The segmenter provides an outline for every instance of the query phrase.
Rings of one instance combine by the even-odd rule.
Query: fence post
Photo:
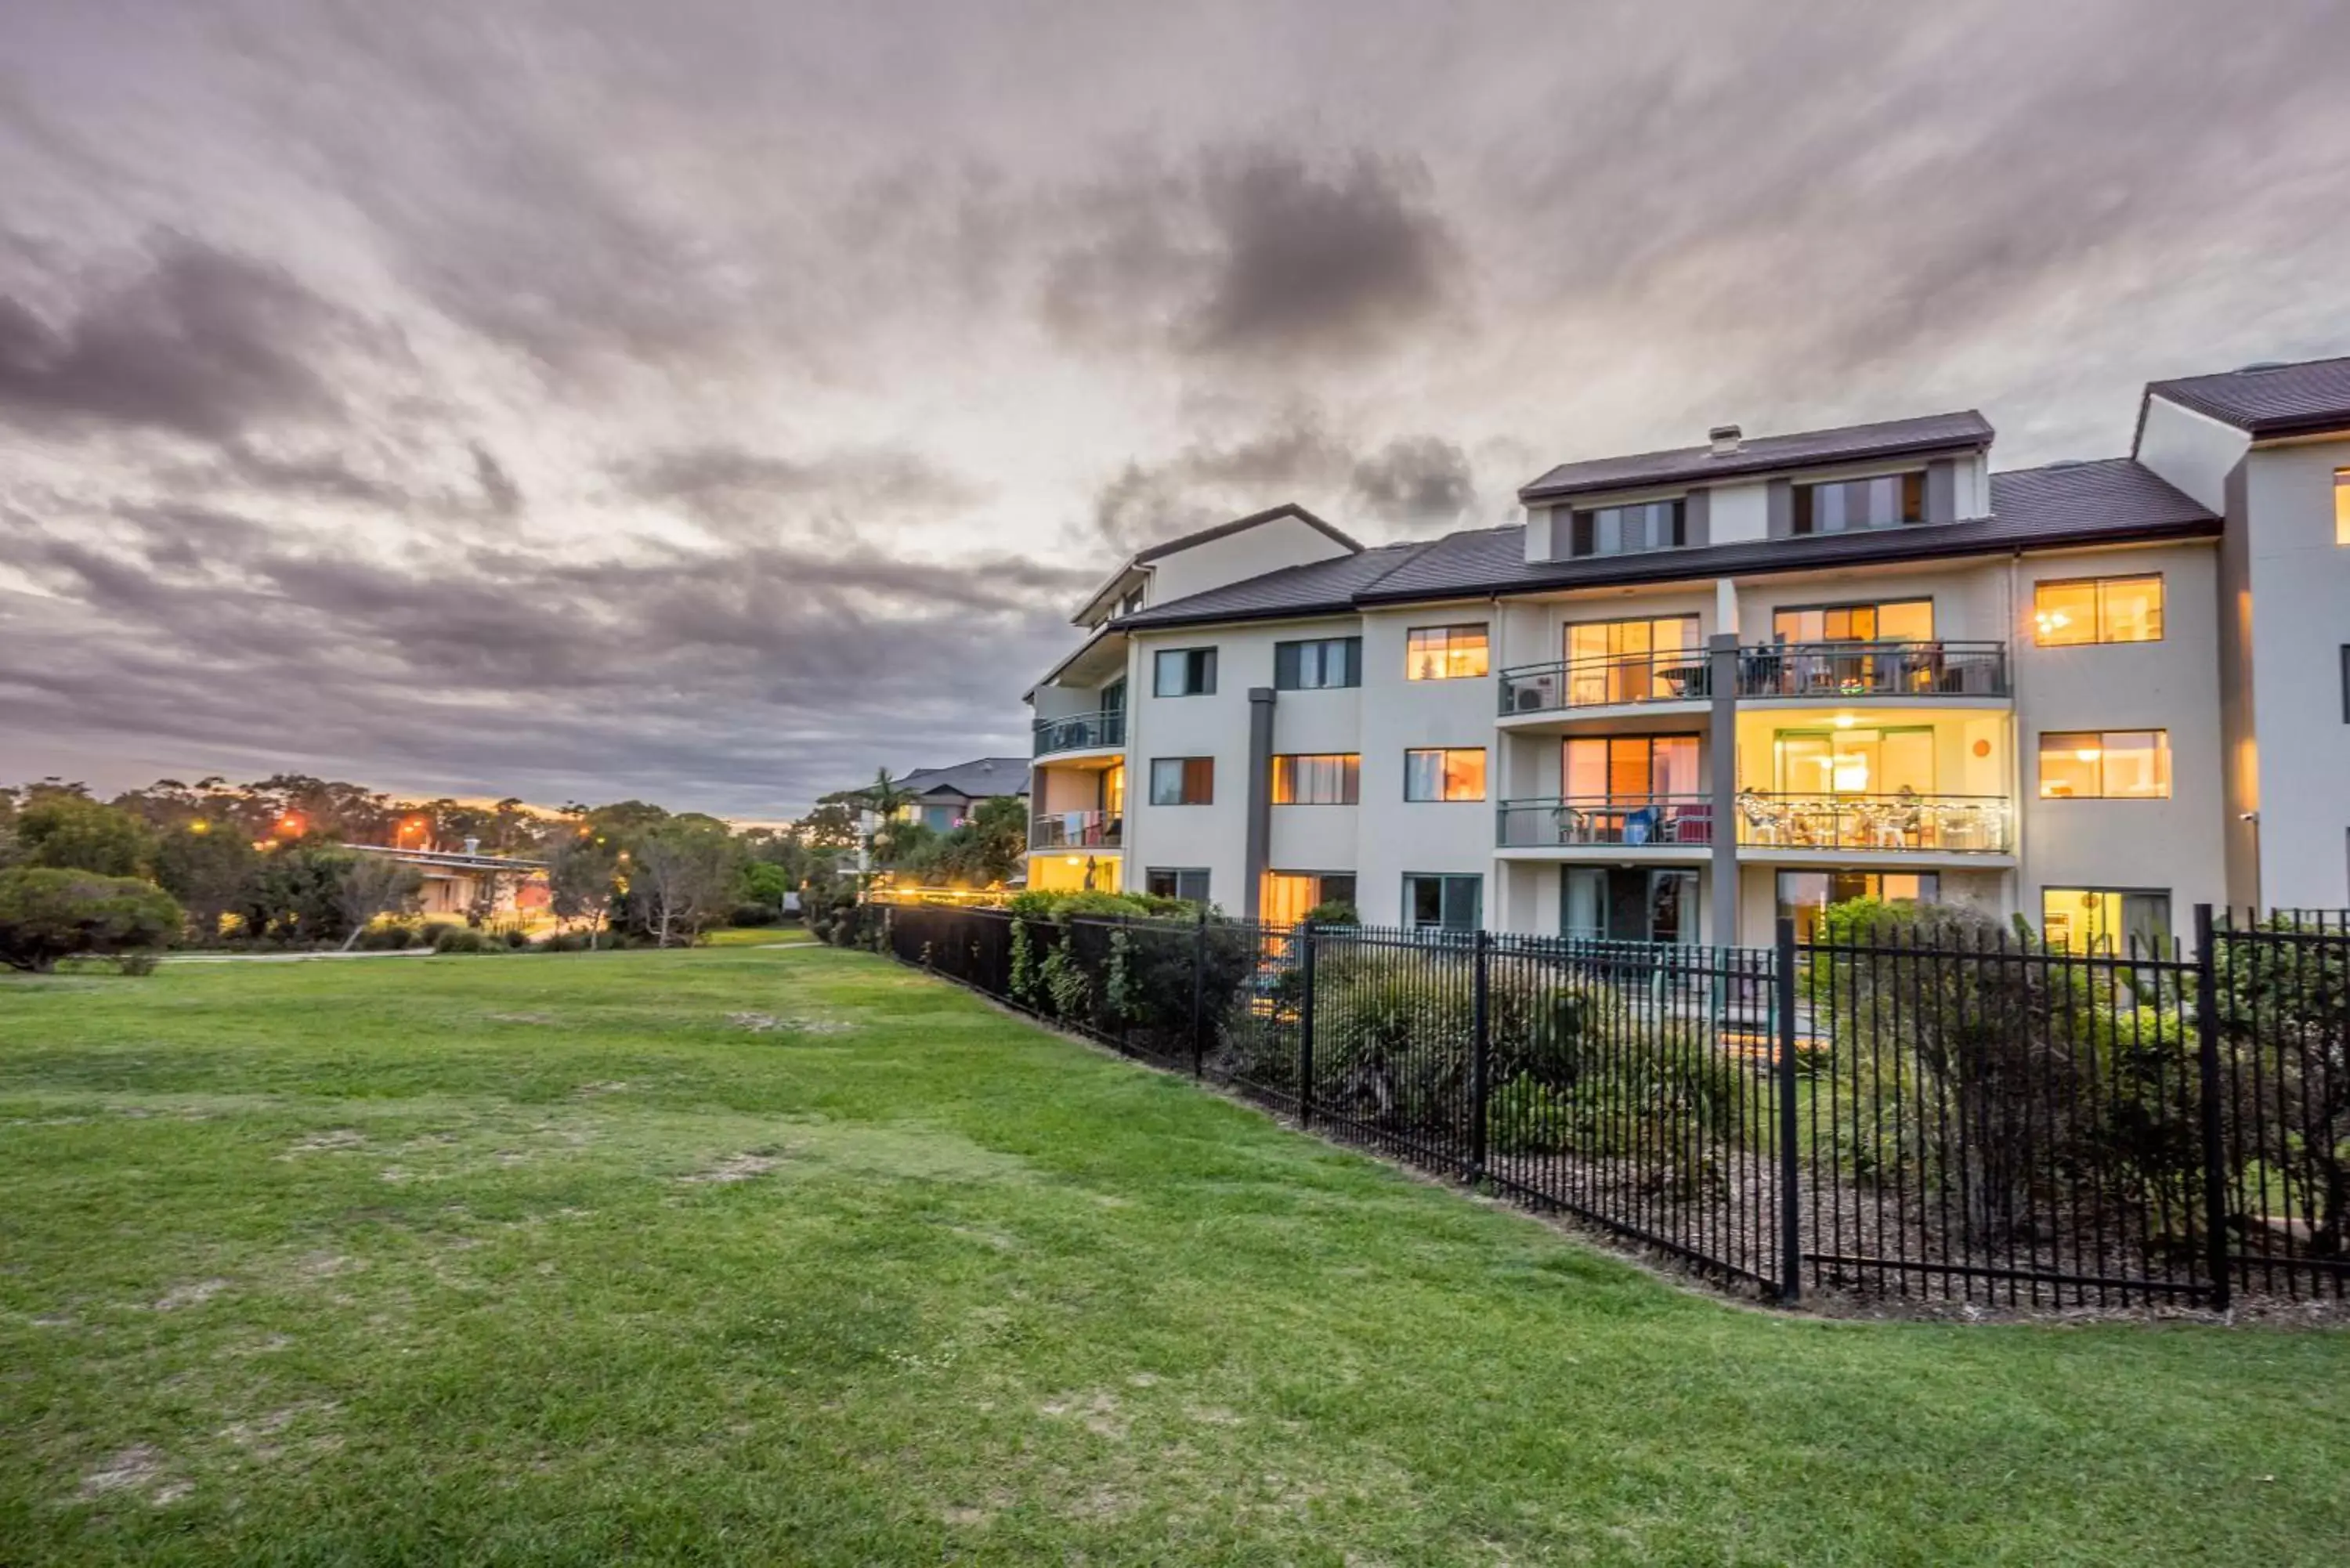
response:
[[[2217,947],[2212,906],[2200,902],[2194,910],[2197,953],[2197,1021],[2206,1262],[2210,1276],[2210,1300],[2215,1309],[2225,1313],[2230,1305],[2231,1282],[2226,1228],[2225,1158],[2220,1066]]]
[[[1778,1108],[1781,1302],[1792,1305],[1800,1299],[1802,1254],[1799,1181],[1796,1038],[1794,1015],[1797,950],[1794,919],[1783,916],[1777,920],[1774,1009],[1776,1031],[1775,1082]]]
[[[1207,952],[1207,911],[1203,905],[1198,911],[1193,940],[1191,1004],[1191,1046],[1192,1066],[1195,1079],[1204,1075],[1204,1046],[1202,1030],[1204,972]]]
[[[1305,920],[1296,928],[1296,940],[1302,944],[1301,971],[1302,997],[1299,1012],[1299,1040],[1297,1056],[1297,1113],[1300,1128],[1310,1126],[1314,1065],[1313,1044],[1315,1005],[1315,929],[1312,920]]]
[[[1488,1106],[1490,1086],[1490,935],[1482,926],[1475,933],[1472,1005],[1473,1028],[1471,1085],[1471,1136],[1470,1177],[1481,1181],[1485,1176],[1488,1154]]]

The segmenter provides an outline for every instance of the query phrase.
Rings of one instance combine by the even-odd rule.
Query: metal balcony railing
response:
[[[1739,695],[1742,698],[1837,699],[1880,696],[1950,697],[2004,697],[2012,695],[2006,646],[2002,641],[1921,641],[1791,643],[1739,649]]]
[[[1738,837],[1741,846],[1848,850],[2005,854],[2012,848],[2012,805],[2005,796],[1893,794],[1795,794],[1744,791],[1737,797]]]
[[[1711,694],[1707,653],[1701,648],[1623,655],[1607,655],[1506,669],[1500,674],[1500,712],[1506,715],[1595,706],[1703,700]]]
[[[1054,812],[1033,815],[1029,844],[1031,850],[1090,850],[1119,847],[1122,836],[1122,815],[1098,811]]]
[[[1503,847],[1564,847],[1664,846],[1711,846],[1715,840],[1715,821],[1710,799],[1702,795],[1658,794],[1646,796],[1545,797],[1501,801],[1497,814],[1497,844]]]
[[[1121,746],[1125,743],[1126,716],[1123,710],[1109,710],[1035,721],[1034,755],[1040,757],[1059,752]]]

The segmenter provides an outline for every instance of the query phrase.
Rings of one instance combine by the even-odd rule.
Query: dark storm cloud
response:
[[[525,506],[525,496],[519,485],[495,456],[484,446],[476,441],[470,448],[476,480],[481,490],[483,502],[494,516],[509,519],[518,515]]]
[[[806,457],[788,457],[722,442],[658,452],[622,465],[615,475],[625,492],[639,500],[669,504],[703,522],[725,526],[808,518],[812,514],[850,521],[879,514],[905,518],[970,504],[981,493],[970,483],[913,451],[881,447],[824,452]]]
[[[86,290],[50,314],[21,296],[0,296],[0,414],[40,427],[149,426],[213,441],[228,441],[255,421],[282,416],[326,419],[338,412],[342,400],[309,358],[338,319],[337,312],[282,268],[175,235],[160,243],[149,265],[132,276],[91,279]]]
[[[1193,442],[1160,462],[1128,462],[1096,493],[1092,518],[1096,532],[1121,554],[1218,522],[1295,500],[1343,527],[1358,528],[1367,521],[1397,526],[1426,526],[1454,522],[1472,511],[1477,501],[1470,459],[1459,446],[1432,435],[1399,436],[1360,454],[1329,431],[1321,414],[1308,408],[1293,408],[1253,435],[1231,443]]]
[[[1320,165],[1281,147],[1247,145],[1205,149],[1183,167],[1146,164],[1060,202],[1055,217],[1074,236],[1049,260],[1041,299],[1044,319],[1068,337],[1118,342],[1149,333],[1179,354],[1228,359],[1309,357],[1344,360],[1389,346],[1458,304],[1460,246],[1430,202],[1430,181],[1416,161],[1360,151]]]

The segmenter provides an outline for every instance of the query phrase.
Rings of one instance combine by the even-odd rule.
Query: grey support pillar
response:
[[[1263,881],[1269,864],[1270,835],[1270,764],[1273,753],[1275,691],[1269,688],[1251,688],[1248,692],[1250,720],[1246,789],[1246,830],[1243,900],[1244,918],[1252,921],[1260,919]]]
[[[1709,881],[1707,940],[1712,946],[1738,946],[1740,891],[1738,857],[1736,716],[1739,671],[1738,637],[1734,632],[1714,634],[1708,641],[1711,705],[1708,746],[1711,815],[1713,827]]]

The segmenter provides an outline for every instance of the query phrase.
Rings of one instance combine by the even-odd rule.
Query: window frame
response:
[[[1399,909],[1399,923],[1407,929],[1468,933],[1481,929],[1483,921],[1482,888],[1484,877],[1481,873],[1430,873],[1407,871],[1401,874],[1402,900]],[[1422,925],[1413,914],[1415,883],[1432,880],[1440,884],[1438,897],[1440,909],[1438,924]],[[1470,921],[1465,926],[1448,923],[1454,884],[1466,883],[1471,886],[1473,906]]]
[[[1216,691],[1218,667],[1217,649],[1213,645],[1153,649],[1153,697],[1169,699],[1213,695]],[[1182,678],[1186,690],[1169,691],[1166,673],[1170,659],[1184,659]],[[1191,685],[1195,668],[1201,677],[1201,684]]]
[[[1361,635],[1350,635],[1276,641],[1274,645],[1274,688],[1284,692],[1358,689],[1362,684]],[[1342,680],[1305,683],[1302,678],[1306,649],[1327,649],[1335,645],[1341,649]],[[1326,650],[1318,659],[1326,674],[1328,657]]]
[[[1175,807],[1213,805],[1215,757],[1210,754],[1149,758],[1147,784],[1149,804],[1153,806]],[[1172,764],[1177,770],[1176,799],[1161,799],[1159,787],[1160,769]],[[1188,798],[1189,786],[1193,777],[1192,764],[1201,764],[1206,786],[1205,794],[1198,798]]]
[[[1268,787],[1268,803],[1276,806],[1357,805],[1360,804],[1360,753],[1276,753],[1271,757]],[[1303,763],[1320,764],[1336,763],[1340,799],[1297,799],[1298,765]],[[1286,778],[1286,799],[1284,795],[1284,774]]]
[[[2174,772],[2167,727],[2111,729],[2094,732],[2064,731],[2042,731],[2035,754],[2035,798],[2045,801],[2092,800],[2131,802],[2169,800],[2174,794]],[[2106,766],[2113,749],[2112,736],[2156,735],[2161,789],[2155,794],[2113,794],[2106,785]],[[2050,752],[2078,752],[2084,740],[2094,740],[2098,754],[2094,763],[2097,771],[2097,788],[2095,794],[2055,794],[2047,791],[2046,759]],[[2051,744],[2069,741],[2073,745]]]
[[[1192,867],[1149,867],[1145,869],[1145,891],[1155,897],[1170,897],[1187,900],[1205,908],[1211,904],[1211,874],[1210,868]],[[1176,890],[1166,894],[1159,894],[1152,884],[1160,877],[1170,878]],[[1186,878],[1198,877],[1198,895],[1194,897],[1180,891]]]
[[[2158,572],[2042,579],[2033,582],[2033,648],[2054,650],[2084,647],[2108,646],[2130,647],[2163,642],[2168,635],[2168,588],[2166,573]],[[2126,639],[2109,636],[2106,592],[2111,585],[2149,582],[2157,585],[2153,618],[2156,629],[2152,637]],[[2052,642],[2045,637],[2045,619],[2041,608],[2041,594],[2047,589],[2085,588],[2092,590],[2090,618],[2091,634],[2087,639]]]
[[[1406,628],[1406,681],[1413,682],[1485,678],[1492,673],[1491,622],[1449,623]],[[1475,633],[1478,669],[1455,672],[1450,667],[1459,656],[1454,645],[1459,634]],[[1429,635],[1440,635],[1444,640],[1434,651],[1423,650],[1414,640]],[[1435,673],[1422,674],[1416,672],[1419,659],[1430,656],[1440,661]]]
[[[1870,599],[1778,605],[1772,607],[1773,646],[1797,646],[1815,642],[1822,644],[1894,642],[1934,643],[1941,639],[1935,629],[1935,598],[1931,594],[1889,599]],[[1824,618],[1831,614],[1869,611],[1873,628],[1881,628],[1885,610],[1904,608],[1915,606],[1924,606],[1929,630],[1920,639],[1887,639],[1874,630],[1869,638],[1837,638],[1827,633]],[[1779,630],[1780,617],[1815,614],[1823,616],[1823,632],[1818,639],[1790,637]]]
[[[2174,889],[2168,888],[2138,887],[2043,885],[2040,890],[2041,940],[2047,943],[2048,907],[2052,895],[2090,896],[2118,900],[2116,907],[2126,938],[2128,933],[2127,912],[2130,899],[2159,899],[2163,905],[2161,929],[2166,937],[2175,939],[2178,930],[2172,918]],[[2094,954],[2102,950],[2118,956],[2130,956],[2126,945],[2113,945],[2110,932],[2103,948],[2094,940],[2076,948],[2068,939],[2062,950]]]
[[[1407,747],[1405,754],[1402,800],[1409,804],[1459,804],[1485,802],[1490,792],[1490,759],[1486,746],[1441,747]],[[1477,793],[1473,794],[1451,794],[1453,758],[1473,753],[1477,756]],[[1437,766],[1437,795],[1413,794],[1413,759],[1429,755],[1440,759]]]
[[[1923,524],[1927,515],[1928,469],[1918,468],[1883,473],[1791,483],[1787,523],[1791,536],[1810,537],[1871,532]],[[1815,494],[1824,489],[1875,484],[1887,481],[1900,481],[1902,510],[1908,513],[1914,494],[1916,515],[1902,515],[1888,521],[1848,524],[1831,530],[1818,527]]]
[[[2337,546],[2350,546],[2350,466],[2334,470],[2334,542]]]
[[[1687,548],[1690,496],[1686,493],[1653,501],[1613,504],[1602,506],[1571,508],[1568,519],[1568,559],[1607,559]],[[1648,543],[1627,547],[1622,514],[1643,513],[1642,524]],[[1618,514],[1616,526],[1617,548],[1600,549],[1600,517],[1609,514]],[[1658,522],[1655,514],[1659,508],[1669,509],[1665,528],[1667,541],[1657,544]]]

